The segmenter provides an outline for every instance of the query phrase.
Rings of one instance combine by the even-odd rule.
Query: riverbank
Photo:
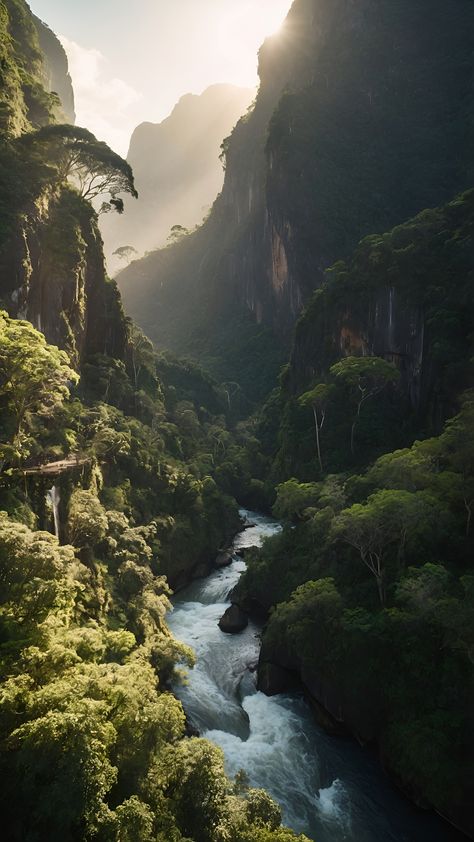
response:
[[[218,621],[229,606],[228,595],[246,568],[242,559],[202,580],[196,581],[176,596],[169,624],[174,636],[195,648],[197,665],[189,674],[187,684],[173,687],[183,704],[191,727],[220,746],[225,752],[227,772],[232,776],[243,768],[252,786],[265,788],[281,803],[285,822],[299,832],[305,832],[319,842],[459,842],[460,837],[433,815],[420,812],[394,790],[373,757],[350,740],[331,736],[316,724],[312,711],[300,692],[286,693],[271,698],[256,689],[256,667],[259,657],[261,627],[253,621],[238,635],[223,634],[218,627]],[[266,534],[273,534],[281,527],[269,518],[253,513],[245,513],[255,526],[245,528],[234,540],[234,553],[261,542]]]

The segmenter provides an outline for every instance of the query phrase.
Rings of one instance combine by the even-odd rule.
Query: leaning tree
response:
[[[127,193],[137,198],[138,194],[135,188],[133,172],[128,162],[116,153],[104,142],[100,141],[87,129],[70,125],[47,125],[37,131],[24,135],[19,142],[30,147],[35,151],[41,151],[48,161],[56,167],[59,181],[71,181],[77,188],[84,199],[91,201],[99,197],[109,197],[108,201],[102,202],[101,213],[112,209],[122,214],[124,207],[120,194]]]

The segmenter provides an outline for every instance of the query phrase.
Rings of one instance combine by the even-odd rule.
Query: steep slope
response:
[[[48,91],[56,93],[60,99],[65,122],[73,124],[75,120],[75,112],[74,93],[68,65],[67,55],[61,43],[55,34],[45,23],[35,16],[33,16],[34,23],[38,33],[39,45],[44,57],[45,87]]]
[[[47,124],[52,118],[59,105],[58,98],[45,91],[46,75],[44,57],[40,49],[37,30],[29,8],[22,0],[3,0],[0,4],[0,135],[17,136],[32,126],[36,127]]]
[[[397,389],[378,398],[376,410],[380,417],[375,427],[367,420],[367,428],[361,430],[363,458],[389,448],[409,444],[416,435],[439,434],[445,421],[459,409],[459,395],[472,384],[474,304],[474,191],[470,190],[443,207],[424,211],[415,218],[383,235],[373,235],[363,239],[348,262],[340,261],[328,271],[323,286],[315,292],[297,323],[290,363],[282,379],[285,422],[281,425],[279,465],[284,474],[310,476],[318,472],[314,451],[314,428],[310,415],[298,405],[298,396],[316,384],[331,382],[330,368],[342,357],[376,356],[394,364],[399,372]],[[329,468],[353,462],[347,448],[347,405],[328,409],[323,438]]]
[[[200,223],[221,189],[223,180],[222,166],[219,160],[220,146],[249,106],[254,95],[253,90],[217,83],[198,95],[188,94],[182,97],[168,118],[159,124],[143,123],[134,132],[131,139],[128,159],[134,171],[139,197],[137,203],[122,217],[103,217],[101,226],[104,236],[108,261],[111,269],[121,265],[112,256],[113,250],[124,245],[131,245],[140,253],[164,245],[173,225],[191,228]]]
[[[47,340],[67,350],[77,367],[88,354],[99,352],[124,357],[127,326],[116,286],[106,278],[101,239],[92,207],[67,186],[58,184],[53,163],[37,153],[26,154],[18,136],[65,117],[57,93],[49,90],[52,86],[64,92],[66,107],[70,108],[72,92],[65,54],[53,33],[33,17],[27,5],[19,0],[8,0],[0,4],[2,67],[2,83],[0,87],[0,175],[3,189],[0,199],[0,304],[13,316],[27,318],[45,333]],[[41,52],[39,39],[46,42],[48,58]]]
[[[298,674],[312,699],[322,724],[332,730],[345,728],[361,742],[376,745],[384,768],[412,799],[424,807],[432,806],[473,839],[473,664],[472,515],[474,507],[474,405],[473,401],[474,305],[474,193],[472,189],[441,208],[428,210],[385,234],[364,238],[349,260],[336,262],[298,320],[292,358],[264,411],[260,427],[262,450],[273,457],[273,480],[277,484],[274,514],[287,522],[283,534],[267,543],[259,554],[246,556],[248,568],[232,597],[242,610],[268,617],[259,666],[260,689],[271,694],[285,691]],[[374,379],[372,364],[392,374],[385,386]],[[340,373],[352,370],[363,374],[345,378]]]
[[[223,345],[222,324],[226,323],[228,341],[236,354],[243,345],[233,341],[244,318],[272,328],[283,342],[312,290],[321,283],[325,267],[348,254],[362,236],[389,228],[425,208],[446,201],[472,183],[472,129],[474,7],[470,0],[407,0],[394,4],[388,0],[361,0],[356,4],[347,0],[295,0],[282,34],[267,41],[260,54],[261,85],[254,110],[238,124],[226,146],[226,176],[223,190],[205,227],[174,247],[152,255],[128,268],[118,278],[128,308],[158,344],[207,359],[209,366]]]

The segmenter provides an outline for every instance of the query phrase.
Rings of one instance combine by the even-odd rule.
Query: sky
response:
[[[212,83],[223,82],[249,87],[257,86],[257,52],[265,37],[277,31],[291,5],[291,0],[133,0],[29,0],[33,12],[50,26],[60,38],[68,54],[76,98],[77,123],[88,128],[122,155],[126,154],[132,130],[143,121],[159,122],[165,118],[182,95],[189,92],[199,94]]]

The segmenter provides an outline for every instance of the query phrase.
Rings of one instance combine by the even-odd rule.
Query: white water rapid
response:
[[[234,541],[236,559],[232,566],[216,572],[206,579],[195,582],[175,598],[173,611],[168,619],[173,635],[195,648],[198,664],[190,671],[187,685],[174,687],[176,694],[182,701],[190,723],[200,734],[221,746],[225,753],[227,772],[232,777],[241,769],[245,770],[252,786],[265,788],[281,805],[285,824],[319,842],[456,842],[460,837],[435,817],[419,812],[393,790],[376,761],[351,741],[330,737],[315,724],[311,711],[302,697],[296,694],[269,698],[256,690],[256,667],[260,645],[258,627],[252,624],[239,635],[226,635],[218,627],[218,621],[228,607],[227,596],[245,569],[245,562],[238,555],[239,549],[260,544],[264,538],[278,531],[282,527],[268,518],[253,512],[241,511],[247,526]]]

